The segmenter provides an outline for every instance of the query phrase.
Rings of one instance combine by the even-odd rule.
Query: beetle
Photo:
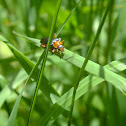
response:
[[[52,51],[52,55],[54,53],[58,53],[59,55],[60,57],[60,53],[59,52],[63,52],[64,50],[64,40],[61,41],[61,38],[56,38],[56,33],[54,33],[54,38],[52,38],[50,46],[50,49],[48,49]],[[50,38],[42,38],[40,42],[42,44],[39,46],[43,47],[46,47],[48,42],[48,39]],[[58,52],[57,51],[58,49]]]

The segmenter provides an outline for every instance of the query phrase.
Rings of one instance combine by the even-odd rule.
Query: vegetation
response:
[[[79,126],[117,126],[115,125],[125,126],[126,110],[125,108],[126,104],[126,45],[125,25],[126,17],[125,13],[126,9],[126,0],[79,0],[81,1],[73,0],[68,0],[64,1],[60,0],[17,0],[0,0],[0,109],[0,126],[40,126],[64,126],[68,125]],[[55,32],[62,41],[63,39],[65,48],[63,53],[60,52],[61,58],[57,53],[53,54],[49,50],[50,42]],[[47,48],[40,47],[40,40],[44,37],[49,37]]]

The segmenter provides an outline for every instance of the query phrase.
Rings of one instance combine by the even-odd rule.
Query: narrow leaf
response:
[[[72,88],[68,91],[59,99],[58,100],[49,110],[42,118],[40,122],[40,126],[44,126],[48,124],[48,125],[52,125],[52,124],[61,113],[62,115],[62,112],[70,106],[73,92],[73,88]],[[105,80],[101,78],[93,75],[90,75],[88,76],[82,80],[80,81],[79,86],[77,90],[75,100],[76,100],[86,93],[89,89],[89,83],[91,87],[91,89],[104,81]],[[126,58],[118,61],[114,61],[104,67],[105,69],[105,67],[109,69],[110,70],[111,70],[117,69],[116,73],[117,72],[118,72],[122,71],[126,69]],[[125,66],[123,67],[121,68],[123,69],[118,69],[119,65],[120,66]],[[113,65],[114,67],[114,69],[113,69]]]
[[[50,47],[50,45],[54,32],[54,30],[57,18],[59,10],[61,3],[62,0],[58,0],[56,9],[55,14],[53,19],[51,28],[49,38],[46,49],[45,48],[45,53],[42,64],[40,73],[38,81],[36,87],[34,95],[31,106],[29,115],[27,125],[28,126],[29,124],[32,112],[33,111],[36,100],[37,95],[40,84],[44,85],[43,84],[44,82],[42,77],[43,77],[44,70],[46,61],[47,59],[48,51]]]
[[[25,88],[25,87],[31,78],[31,77],[37,68],[43,57],[43,56],[42,54],[34,67],[33,67],[32,71],[31,71],[29,76],[22,89],[22,90],[19,95],[15,103],[10,115],[7,126],[14,126],[14,123],[16,118],[19,105],[23,92]]]
[[[0,40],[4,42],[10,49],[13,53],[19,62],[25,70],[27,73],[28,75],[33,68],[34,66],[34,63],[31,61],[24,55],[19,51],[10,43],[4,38],[1,36],[0,35]],[[51,100],[51,99],[50,95],[51,97],[53,94],[54,98],[56,98],[60,96],[59,94],[51,84],[45,77],[44,75],[43,77],[43,81],[44,83],[40,85],[40,89],[44,94],[47,98]],[[39,74],[39,69],[37,69],[33,75],[32,78],[36,80],[34,81],[37,81],[37,76],[35,76]]]
[[[108,82],[113,84],[113,85],[124,93],[126,93],[126,79],[125,79],[122,77],[103,67],[96,63],[89,60],[88,61],[88,62],[85,68],[86,71],[90,73],[100,77],[104,79]],[[67,61],[71,63],[80,68],[82,67],[82,65],[85,60],[85,58],[68,50],[66,48],[63,53],[64,54],[62,58]],[[38,43],[39,40],[38,40],[36,41],[34,42],[37,43]],[[116,84],[115,83],[115,82],[119,82],[118,85]],[[28,39],[30,39],[29,36]],[[121,66],[120,67],[121,69]]]

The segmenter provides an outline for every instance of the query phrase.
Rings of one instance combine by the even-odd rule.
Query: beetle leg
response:
[[[60,52],[57,52],[60,58],[61,60],[61,57]]]
[[[61,42],[64,46],[64,40],[63,40]]]
[[[53,49],[52,51],[52,55],[54,53],[58,53],[59,57],[61,58],[60,52],[58,52],[60,51],[56,52],[57,49]]]
[[[56,38],[56,33],[54,33],[54,38]]]
[[[52,54],[57,52],[54,52],[57,50],[54,48],[52,50]]]
[[[54,49],[55,48],[50,48],[49,51]]]
[[[57,52],[61,60],[61,55],[59,51]]]

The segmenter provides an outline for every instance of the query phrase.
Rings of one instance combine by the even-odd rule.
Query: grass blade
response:
[[[108,13],[111,6],[110,7],[111,3],[110,1],[108,5],[108,6],[102,20],[99,26],[95,37],[93,43],[92,41],[92,45],[90,47],[85,60],[83,64],[81,69],[80,70],[76,81],[74,85],[74,88],[72,100],[70,111],[70,114],[68,122],[68,126],[72,125],[71,124],[71,121],[72,115],[74,104],[76,92],[79,84],[79,82],[81,78],[81,76],[83,72],[84,71],[89,59],[90,59],[92,53],[94,48],[95,48],[96,43],[98,38],[100,34],[104,23]]]
[[[122,77],[109,70],[104,67],[100,66],[100,65],[89,60],[88,61],[88,62],[85,68],[86,71],[97,76],[102,78],[108,82],[113,84],[114,86],[120,90],[125,94],[126,94],[126,80]],[[80,68],[82,67],[83,63],[85,60],[85,58],[66,49],[64,50],[64,54],[62,58],[67,61]],[[124,67],[122,65],[118,67],[119,70]],[[37,40],[33,43],[37,43],[40,41],[38,40]],[[31,40],[32,38],[27,37],[28,40]],[[115,83],[118,82],[118,85]],[[114,66],[113,69],[115,69]],[[23,37],[24,39],[24,36]],[[124,65],[125,67],[125,64]],[[120,81],[121,80],[123,81]]]
[[[10,49],[13,53],[22,66],[29,75],[34,66],[34,63],[30,61],[27,57],[20,52],[10,43],[4,38],[1,36],[0,35],[0,40],[6,44]],[[41,85],[40,84],[40,89],[49,100],[51,100],[51,97],[49,96],[53,96],[53,98],[56,98],[60,96],[59,94],[55,89],[45,77],[44,75],[43,78],[44,83]],[[33,75],[32,78],[36,80],[34,81],[37,81],[37,76],[35,75],[38,75],[39,71],[39,69],[37,69]]]
[[[100,66],[100,65],[93,62],[89,60],[85,68],[86,71],[97,76],[102,78],[108,82],[114,85],[117,89],[121,90],[125,95],[126,93],[126,79],[115,73],[109,70],[104,67]],[[71,52],[72,51],[66,50],[65,49],[65,53],[63,59],[64,59],[69,62],[79,67],[80,68],[81,68],[83,63],[85,60],[86,59],[76,54]],[[121,69],[124,66],[126,66],[125,64],[122,66],[118,66],[121,67],[117,69]],[[118,86],[117,84],[118,82]]]
[[[42,118],[42,120],[40,122],[40,126],[44,126],[48,124],[51,125],[52,125],[52,124],[61,113],[62,115],[62,112],[70,106],[73,92],[73,88],[72,88],[68,91],[59,99],[58,100],[49,110]],[[79,86],[77,90],[75,100],[76,100],[86,93],[89,89],[89,84],[91,84],[91,89],[104,81],[105,81],[105,80],[99,77],[92,75],[90,75],[88,76],[82,80],[80,81]],[[126,69],[126,57],[125,59],[117,60],[119,61],[114,61],[107,65],[102,68],[108,68],[108,70],[113,70],[117,72],[118,72],[122,71]],[[120,69],[119,70],[119,66],[124,66]]]
[[[27,40],[29,41],[27,42],[29,42],[39,47],[40,47],[40,40],[33,38],[29,38],[31,37],[24,36],[20,34],[15,31],[13,31],[14,34]]]
[[[25,87],[29,81],[30,81],[31,77],[37,68],[41,61],[43,57],[43,55],[41,55],[35,66],[33,68],[29,75],[29,76],[22,89],[22,90],[19,95],[15,103],[10,115],[7,126],[14,126],[14,123],[16,118],[19,105],[23,92],[25,88]],[[43,54],[44,54],[44,53],[43,52]]]
[[[27,125],[28,126],[29,124],[32,112],[33,111],[36,100],[37,95],[39,87],[43,80],[42,78],[44,70],[47,57],[48,53],[48,52],[50,45],[53,35],[54,31],[53,33],[56,22],[59,10],[61,3],[62,0],[58,0],[58,1],[55,14],[53,19],[51,28],[48,42],[45,52],[44,58],[42,64],[40,75],[37,83],[34,95],[32,102],[32,105],[31,106],[29,115]]]

